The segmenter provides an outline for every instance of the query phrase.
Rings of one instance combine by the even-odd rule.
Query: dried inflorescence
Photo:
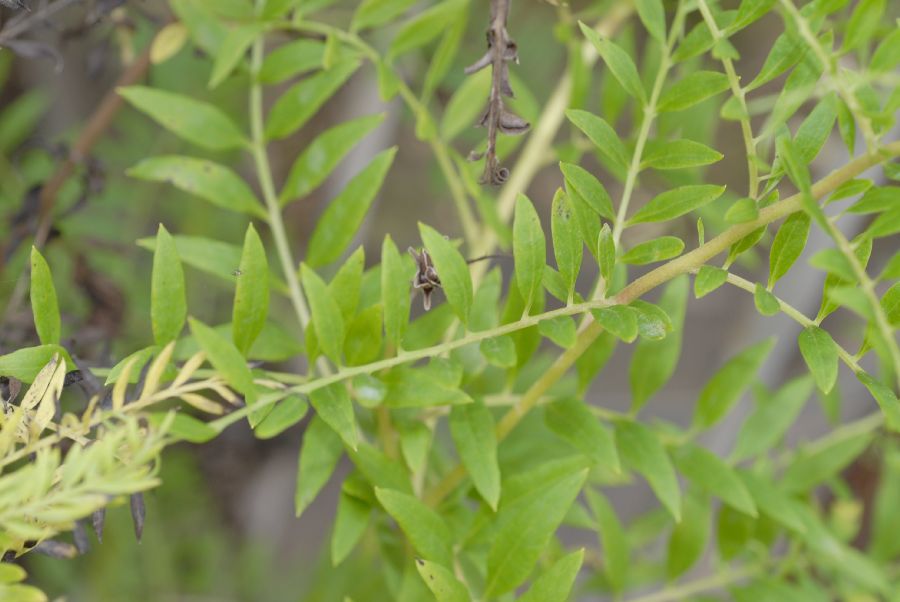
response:
[[[415,289],[421,289],[423,293],[423,306],[426,311],[430,310],[431,306],[431,294],[435,288],[441,288],[442,284],[433,264],[431,257],[424,248],[420,251],[416,251],[414,248],[410,247],[408,251],[415,261],[417,267],[417,271],[413,281],[413,285]]]
[[[498,132],[508,135],[519,135],[528,131],[530,124],[504,107],[503,96],[513,98],[514,94],[509,79],[508,62],[519,63],[516,43],[509,36],[506,27],[509,10],[510,0],[492,0],[491,5],[490,24],[487,33],[487,51],[480,59],[465,69],[466,74],[473,74],[490,65],[492,69],[492,82],[487,108],[476,125],[488,128],[487,147],[485,153],[471,153],[470,160],[485,158],[485,168],[481,179],[482,183],[501,184],[508,180],[508,169],[500,166],[496,154],[496,140]]]

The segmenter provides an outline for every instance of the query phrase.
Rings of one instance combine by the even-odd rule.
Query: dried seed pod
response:
[[[508,111],[504,110],[501,114],[498,124],[501,132],[507,135],[520,135],[525,133],[530,129],[530,124],[520,117]]]
[[[134,526],[135,534],[138,541],[141,541],[145,521],[146,511],[143,495],[142,493],[135,493],[130,496],[130,508]]]
[[[442,287],[440,279],[434,267],[431,257],[425,249],[417,251],[411,247],[407,249],[415,261],[417,266],[417,270],[412,283],[414,288],[422,290],[423,294],[423,306],[426,311],[430,310],[431,306],[431,295],[434,289]]]

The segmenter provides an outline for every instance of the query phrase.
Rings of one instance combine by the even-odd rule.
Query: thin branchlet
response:
[[[489,27],[487,33],[487,51],[480,59],[465,69],[465,73],[471,75],[490,65],[492,70],[491,88],[487,107],[478,122],[478,126],[487,128],[488,132],[487,146],[484,153],[470,153],[470,160],[486,159],[481,182],[499,185],[508,180],[509,172],[507,168],[500,166],[496,153],[496,141],[498,132],[508,135],[519,135],[528,131],[530,124],[504,107],[503,96],[513,98],[514,94],[509,79],[508,62],[518,63],[517,45],[509,36],[506,25],[509,13],[510,0],[491,0],[491,6]]]

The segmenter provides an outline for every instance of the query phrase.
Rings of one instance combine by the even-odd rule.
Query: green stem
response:
[[[664,84],[672,64],[671,54],[675,44],[678,40],[684,15],[680,2],[666,44],[661,50],[661,60],[648,103],[644,108],[642,121],[635,145],[630,166],[627,173],[623,191],[612,233],[614,245],[618,249],[621,236],[626,227],[626,219],[629,206],[641,167],[642,155],[653,123],[657,115],[657,105]]]
[[[772,294],[779,304],[780,311],[805,328],[818,325],[811,319],[776,295]],[[755,291],[756,284],[750,281],[729,272],[727,276],[727,282],[738,288],[744,290],[752,295]],[[855,357],[840,345],[836,343],[839,358],[855,373],[864,371],[859,365]]]
[[[310,320],[309,310],[303,297],[301,288],[296,272],[296,266],[291,254],[279,203],[274,186],[267,152],[264,132],[262,87],[257,78],[264,56],[264,39],[261,35],[254,43],[252,48],[251,69],[253,80],[250,91],[250,114],[252,135],[251,150],[256,167],[257,175],[268,213],[268,219],[281,265],[288,287],[290,298],[301,327],[305,330]]]
[[[665,589],[651,594],[631,598],[626,602],[664,602],[686,600],[699,593],[720,589],[733,584],[758,575],[770,568],[770,563],[760,563],[716,574],[711,576],[698,579],[679,585],[669,587]]]
[[[628,304],[660,285],[678,276],[698,268],[726,250],[733,244],[756,229],[802,209],[802,194],[798,193],[761,210],[756,220],[731,227],[721,234],[692,251],[675,259],[647,273],[627,286],[614,297],[613,302],[617,304]],[[596,321],[591,320],[579,335],[575,346],[565,351],[523,395],[519,402],[504,415],[497,427],[498,439],[502,440],[537,403],[542,395],[570,369],[581,355],[604,330]],[[900,155],[900,141],[883,146],[880,153],[871,153],[858,158],[830,174],[812,186],[812,197],[819,199],[833,191],[840,185],[886,159]],[[425,498],[428,503],[435,505],[455,488],[465,478],[465,470],[459,465],[448,473]]]
[[[828,53],[822,46],[816,36],[810,28],[807,20],[794,5],[791,0],[780,0],[781,4],[791,16],[798,28],[799,32],[820,61],[832,84],[861,128],[868,150],[873,151],[877,145],[877,139],[870,121],[863,111],[858,101],[851,91],[844,83]]]
[[[721,61],[725,69],[732,93],[739,103],[741,110],[740,124],[747,158],[749,183],[748,188],[748,196],[754,200],[758,196],[759,181],[756,151],[756,142],[753,136],[745,92],[740,84],[740,78],[737,74],[732,60],[727,57],[722,57]],[[724,38],[705,0],[698,0],[698,6],[715,42]]]
[[[875,319],[875,325],[887,346],[898,387],[900,392],[900,349],[895,338],[894,330],[890,323],[877,295],[874,282],[867,273],[846,237],[830,220],[826,218],[825,223],[827,232],[836,243],[839,249],[851,266],[869,303]]]
[[[473,248],[479,238],[478,227],[462,182],[452,163],[448,149],[439,136],[427,108],[421,102],[402,78],[397,77],[398,91],[412,113],[417,116],[424,115],[430,122],[428,127],[424,129],[425,140],[429,145],[448,186],[469,248]],[[381,62],[378,52],[358,35],[327,24],[307,21],[285,25],[297,31],[334,36],[357,49],[375,66]]]

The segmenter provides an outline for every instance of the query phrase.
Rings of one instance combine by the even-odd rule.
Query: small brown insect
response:
[[[423,306],[426,311],[430,310],[431,306],[431,295],[434,289],[442,287],[440,279],[435,269],[431,258],[427,251],[423,248],[420,252],[409,246],[408,251],[415,261],[418,268],[412,283],[415,289],[421,289],[423,293]]]

